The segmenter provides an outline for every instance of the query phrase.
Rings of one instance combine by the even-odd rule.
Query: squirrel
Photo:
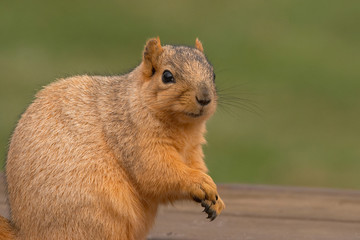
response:
[[[154,221],[159,205],[173,202],[177,200],[193,200],[201,204],[209,219],[213,220],[221,213],[225,206],[217,191],[216,184],[207,173],[202,146],[205,142],[204,135],[206,122],[215,111],[217,100],[214,69],[205,56],[201,42],[196,38],[195,47],[162,45],[158,36],[147,41],[143,53],[141,64],[129,73],[118,76],[76,76],[58,80],[45,87],[36,94],[36,98],[22,115],[13,133],[9,148],[6,166],[6,174],[11,215],[11,220],[0,218],[0,235],[5,239],[111,239],[132,240],[145,239]]]

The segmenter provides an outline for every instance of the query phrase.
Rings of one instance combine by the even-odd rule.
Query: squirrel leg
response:
[[[222,211],[225,207],[224,203],[220,197],[221,196],[217,195],[218,198],[215,205],[214,203],[209,200],[202,200],[195,198],[194,197],[194,201],[201,203],[201,206],[204,207],[204,212],[208,213],[208,220],[209,218],[212,222]],[[193,169],[197,169],[207,174],[208,170],[203,160],[203,153],[201,148],[196,148],[189,154],[188,165]]]
[[[152,146],[142,149],[151,149],[152,153],[156,152],[156,158],[154,158],[154,154],[143,152],[141,160],[147,162],[138,167],[140,168],[133,169],[133,173],[142,192],[161,200],[175,200],[183,198],[197,199],[198,201],[205,200],[209,200],[215,204],[218,197],[217,189],[216,185],[210,176],[200,170],[191,168],[185,164],[181,156],[175,149],[168,146],[161,147],[157,146]]]

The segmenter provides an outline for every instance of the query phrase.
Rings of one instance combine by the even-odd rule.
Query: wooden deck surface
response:
[[[149,240],[181,239],[185,240],[189,239],[240,240],[312,240],[360,240],[360,191],[355,191],[324,189],[316,189],[289,187],[280,187],[224,184],[219,186],[219,192],[227,206],[223,214],[212,222],[208,221],[199,204],[189,202],[177,203],[173,206],[165,206],[160,209],[154,228],[148,237]],[[0,214],[6,217],[10,216],[6,199],[4,182],[1,175],[0,188]]]

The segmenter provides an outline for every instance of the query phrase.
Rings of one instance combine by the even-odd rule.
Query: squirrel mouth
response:
[[[201,110],[200,109],[199,113],[197,113],[187,112],[186,115],[191,117],[195,118],[199,117],[203,115],[203,111]]]

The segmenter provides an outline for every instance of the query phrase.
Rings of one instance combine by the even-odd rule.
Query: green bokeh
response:
[[[205,147],[206,159],[211,175],[219,182],[232,182],[349,188],[360,189],[360,1],[312,1],[308,0],[272,1],[249,0],[245,1],[135,1],[51,1],[40,0],[30,1],[14,0],[0,2],[0,152],[1,162],[5,161],[8,141],[19,117],[41,87],[58,78],[78,74],[99,74],[106,75],[119,74],[132,68],[140,62],[143,45],[149,37],[160,36],[163,43],[193,45],[196,37],[202,40],[206,53],[216,69],[218,86],[222,95],[217,113],[209,122],[207,138],[209,144]]]

